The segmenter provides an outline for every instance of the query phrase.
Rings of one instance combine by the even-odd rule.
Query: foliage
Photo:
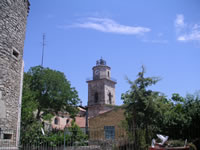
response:
[[[41,122],[37,122],[35,119],[35,122],[33,122],[28,125],[23,125],[21,128],[21,134],[20,139],[21,137],[20,142],[22,144],[33,144],[33,145],[38,143],[38,142],[43,136],[41,130],[42,126]]]
[[[138,78],[134,81],[130,81],[128,78],[128,81],[131,86],[130,90],[121,96],[124,102],[125,108],[126,125],[129,137],[135,141],[134,147],[138,149],[138,148],[143,149],[144,145],[150,144],[150,139],[155,138],[156,134],[159,133],[164,135],[168,135],[172,139],[178,139],[183,140],[187,139],[192,142],[196,145],[199,150],[200,146],[200,128],[199,124],[200,116],[200,92],[193,95],[189,94],[184,98],[177,93],[172,94],[172,97],[169,99],[164,95],[158,92],[150,90],[149,86],[156,84],[159,80],[159,78],[151,77],[144,78],[144,67],[142,67],[142,71],[138,73]]]
[[[81,146],[86,145],[87,145],[87,141],[88,137],[85,133],[84,135],[83,131],[80,129],[81,128],[76,125],[74,119],[71,123],[71,127],[68,129],[68,133],[70,136],[68,138],[68,144],[73,145]]]
[[[74,107],[78,104],[79,100],[77,91],[72,87],[71,86],[69,81],[68,81],[63,73],[58,71],[52,70],[48,68],[44,68],[40,66],[36,66],[29,69],[29,71],[25,74],[24,78],[24,82],[29,82],[25,84],[28,85],[31,94],[34,98],[35,103],[37,106],[37,114],[36,118],[39,120],[48,115],[49,113],[54,114],[59,112],[60,111],[66,111],[73,115],[77,112],[75,108],[77,107]]]
[[[74,121],[72,121],[71,127],[67,128],[64,130],[60,130],[54,129],[50,131],[46,131],[44,136],[43,133],[42,135],[41,128],[43,126],[30,126],[33,127],[31,131],[34,131],[32,132],[23,132],[27,138],[23,138],[23,140],[21,140],[21,144],[29,144],[34,147],[34,146],[39,145],[37,146],[44,145],[48,145],[53,147],[58,146],[64,145],[64,140],[65,140],[66,146],[82,146],[87,145],[88,136],[76,125]],[[25,134],[29,133],[28,134],[28,135]],[[37,125],[39,124],[34,124]],[[65,135],[65,138],[64,137]]]
[[[28,73],[24,73],[23,93],[22,102],[22,110],[21,134],[22,132],[21,140],[28,140],[34,136],[30,136],[35,134],[35,138],[40,138],[41,132],[41,127],[44,127],[44,120],[51,120],[52,116],[60,112],[68,112],[73,118],[78,111],[77,107],[76,107],[79,102],[78,94],[75,88],[71,87],[70,82],[66,79],[65,75],[61,72],[47,68],[44,68],[40,66],[36,66],[29,69]]]
[[[145,71],[143,65],[142,67],[142,71],[138,73],[138,78],[133,82],[128,79],[129,84],[131,85],[131,89],[124,94],[122,94],[122,98],[126,107],[125,109],[125,113],[127,124],[128,122],[129,129],[133,129],[132,135],[135,139],[135,147],[142,147],[142,145],[146,145],[146,143],[150,143],[150,137],[149,135],[151,127],[155,123],[156,113],[157,112],[155,103],[154,102],[154,98],[155,100],[158,96],[160,94],[149,89],[147,88],[150,86],[156,84],[159,80],[159,78],[153,77],[149,77],[145,78],[144,75]],[[145,132],[144,132],[140,129],[144,129]],[[145,139],[142,138],[145,136]]]

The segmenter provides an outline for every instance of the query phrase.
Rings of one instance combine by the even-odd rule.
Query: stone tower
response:
[[[101,59],[96,62],[96,66],[93,67],[93,79],[87,81],[88,85],[88,113],[89,117],[92,117],[97,115],[100,113],[107,111],[111,109],[110,105],[115,105],[115,86],[116,82],[115,80],[111,78],[111,69],[110,67],[106,65],[106,61],[102,59]]]
[[[23,54],[27,17],[29,10],[29,5],[30,5],[28,0],[0,0],[0,149],[9,145],[13,149],[17,149],[19,140],[19,135],[21,111],[21,96],[22,92],[23,70]]]

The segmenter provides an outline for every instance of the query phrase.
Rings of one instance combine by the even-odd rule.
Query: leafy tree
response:
[[[82,145],[87,145],[87,141],[88,137],[81,129],[81,128],[77,126],[79,125],[76,125],[74,119],[71,123],[71,127],[69,127],[68,132],[69,134],[70,132],[70,135],[67,140],[67,143],[70,145],[79,145],[84,146]]]
[[[197,146],[197,149],[200,149],[200,128],[199,124],[200,116],[200,92],[195,93],[197,94],[193,94],[195,95],[188,94],[185,99],[186,101],[184,107],[186,114],[188,119],[187,128],[185,128],[185,137],[186,137],[191,141]]]
[[[38,120],[43,119],[50,114],[54,114],[59,112],[60,111],[64,111],[68,112],[72,115],[74,115],[77,111],[76,112],[76,107],[79,102],[78,94],[76,90],[72,87],[71,86],[69,81],[68,81],[63,73],[58,71],[52,70],[48,68],[44,68],[40,66],[35,66],[37,67],[32,67],[26,74],[25,72],[24,81],[25,82],[29,82],[24,84],[27,85],[29,89],[29,95],[33,96],[36,107],[37,113],[36,117]],[[24,94],[26,94],[26,89],[24,89]],[[26,87],[24,86],[24,88],[28,88]]]
[[[171,138],[178,139],[181,137],[183,137],[184,132],[183,130],[188,127],[188,117],[184,107],[185,103],[185,99],[178,94],[179,93],[173,93],[171,99],[167,100],[167,103],[161,104],[163,105],[159,108],[160,110],[165,107],[167,109],[162,110],[162,122],[160,122],[160,127],[162,134],[168,135]]]
[[[52,117],[54,115],[61,111],[62,112],[68,112],[73,118],[78,111],[77,107],[76,107],[79,102],[78,94],[75,88],[71,87],[70,83],[65,77],[64,73],[54,70],[48,68],[44,68],[40,66],[36,66],[29,69],[28,73],[24,73],[23,93],[22,104],[22,127],[21,125],[22,133],[22,138],[28,136],[28,132],[31,136],[33,129],[34,129],[41,133],[42,122],[45,120],[50,120]],[[23,133],[23,131],[26,131],[26,136]],[[34,127],[30,129],[31,125]]]
[[[142,67],[142,71],[138,73],[138,78],[133,82],[128,79],[129,84],[131,85],[131,89],[124,94],[122,94],[122,98],[126,107],[125,110],[125,114],[128,125],[130,129],[132,129],[133,136],[135,139],[135,147],[137,150],[139,146],[141,149],[141,140],[143,136],[142,137],[138,134],[141,133],[145,135],[145,141],[147,141],[143,143],[149,143],[150,141],[149,135],[150,131],[149,129],[151,128],[155,121],[156,115],[156,106],[154,102],[154,98],[155,100],[158,96],[160,94],[149,89],[147,88],[150,86],[156,84],[159,80],[159,78],[155,77],[144,77],[145,70],[143,66]],[[142,132],[141,129],[144,129],[145,132]]]
[[[158,133],[168,135],[170,139],[183,140],[188,139],[188,141],[192,142],[200,149],[200,128],[199,124],[200,116],[200,94],[198,93],[194,95],[187,95],[185,99],[177,93],[172,94],[172,96],[169,100],[165,95],[161,95],[161,93],[150,90],[149,86],[156,84],[160,78],[150,77],[145,78],[144,75],[145,71],[143,66],[142,71],[138,73],[138,78],[134,81],[130,81],[128,78],[128,81],[131,86],[130,90],[121,95],[125,105],[125,113],[126,121],[128,128],[128,136],[130,133],[132,138],[134,138],[134,142],[135,149],[144,149],[145,145],[150,144],[150,139]]]

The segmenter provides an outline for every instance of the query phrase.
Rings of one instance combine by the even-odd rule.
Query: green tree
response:
[[[200,128],[199,124],[200,116],[200,92],[198,92],[194,94],[188,94],[185,99],[186,101],[184,106],[185,112],[187,116],[188,120],[187,127],[185,130],[185,137],[186,137],[191,141],[197,146],[197,149],[200,149]]]
[[[76,90],[71,85],[69,81],[65,77],[64,73],[54,70],[48,68],[44,68],[40,66],[36,66],[29,69],[28,73],[24,73],[23,93],[22,104],[22,128],[21,126],[22,132],[22,138],[23,136],[23,131],[25,131],[31,135],[31,130],[30,128],[33,124],[33,129],[35,129],[39,132],[41,132],[41,128],[43,120],[50,120],[52,117],[54,115],[61,111],[62,112],[68,112],[73,118],[78,111],[76,106],[79,102],[78,94]]]
[[[168,100],[167,103],[162,104],[162,105],[159,109],[165,108],[167,109],[163,109],[161,113],[163,114],[162,118],[162,122],[160,122],[160,127],[162,134],[168,135],[170,138],[179,139],[180,139],[181,136],[183,138],[184,131],[183,130],[188,127],[188,116],[186,112],[184,107],[185,103],[185,99],[178,94],[179,93],[173,93],[171,99]]]
[[[145,136],[145,140],[143,143],[147,143],[146,144],[150,143],[150,130],[154,124],[156,119],[157,110],[154,101],[159,95],[159,93],[151,90],[148,87],[155,84],[159,81],[159,78],[155,77],[144,77],[145,70],[143,66],[142,67],[142,71],[138,73],[138,78],[133,82],[128,79],[129,84],[131,85],[131,89],[124,94],[122,94],[122,98],[124,102],[125,106],[125,114],[129,129],[133,129],[133,136],[135,139],[135,148],[137,149],[142,147],[141,143],[142,143],[142,138]],[[141,136],[142,133],[144,136]]]
[[[36,106],[37,113],[36,117],[38,120],[42,118],[45,119],[48,115],[49,114],[54,114],[59,112],[60,111],[64,111],[68,112],[72,115],[74,115],[77,111],[76,112],[76,107],[79,102],[78,94],[75,88],[71,87],[70,83],[66,78],[64,74],[64,73],[47,68],[44,68],[40,66],[36,66],[36,67],[29,68],[31,69],[26,73],[25,72],[24,81],[24,82],[28,81],[27,85],[28,84],[30,91],[32,96],[33,95]]]
[[[67,142],[69,145],[78,145],[80,146],[87,145],[87,141],[88,137],[81,129],[80,126],[79,128],[77,124],[76,126],[74,119],[71,123],[71,127],[68,128],[68,132],[70,133],[69,139],[68,137]]]
[[[173,93],[171,99],[165,101],[165,103],[157,103],[158,106],[159,104],[159,112],[160,110],[159,117],[160,121],[159,125],[157,122],[156,126],[159,126],[160,130],[160,133],[167,135],[172,139],[178,140],[177,139],[183,140],[188,139],[188,141],[194,143],[197,147],[199,150],[200,146],[200,128],[199,124],[200,116],[200,95],[199,93],[192,95],[193,94],[188,94],[185,98],[181,96],[177,93]]]

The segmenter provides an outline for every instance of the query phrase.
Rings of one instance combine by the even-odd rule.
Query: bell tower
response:
[[[105,111],[109,109],[105,106],[111,105],[115,105],[115,89],[116,79],[115,81],[112,77],[111,79],[111,69],[110,67],[106,65],[106,61],[101,58],[100,60],[96,61],[96,66],[95,66],[92,68],[93,72],[93,76],[92,80],[87,80],[88,86],[88,107],[89,117],[98,115],[101,111]]]

